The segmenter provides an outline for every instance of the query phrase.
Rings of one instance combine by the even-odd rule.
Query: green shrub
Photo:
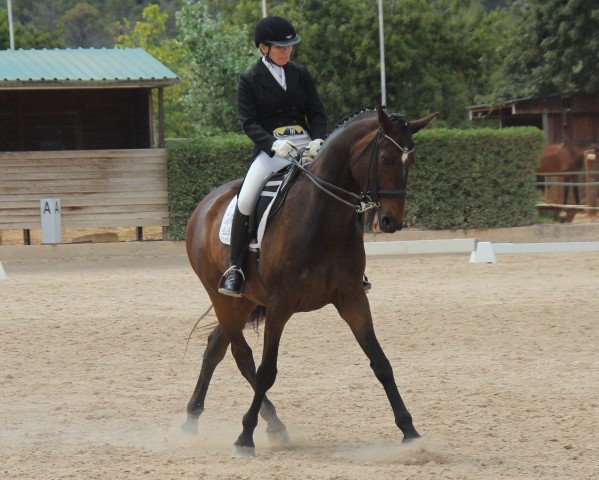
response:
[[[170,222],[169,237],[174,240],[180,240],[184,238],[186,225],[191,214],[200,200],[213,189],[233,179],[243,177],[247,168],[247,162],[251,156],[253,145],[246,135],[227,134],[222,136],[207,137],[185,140],[172,140],[167,142],[168,182]]]
[[[537,196],[534,170],[538,164],[544,141],[543,132],[533,127],[515,127],[517,128],[460,130],[440,129],[423,130],[417,134],[416,165],[411,169],[408,187],[410,193],[406,208],[406,221],[409,226],[418,226],[429,229],[479,229],[525,225],[534,223],[536,216],[536,206]]]

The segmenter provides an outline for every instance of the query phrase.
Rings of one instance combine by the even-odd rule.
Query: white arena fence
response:
[[[496,254],[547,253],[592,252],[599,252],[599,241],[574,242],[526,243],[498,243],[484,242],[474,238],[465,238],[463,239],[450,239],[376,242],[365,242],[365,248],[367,256],[378,256],[408,254],[455,253],[470,253],[470,263],[496,263]]]

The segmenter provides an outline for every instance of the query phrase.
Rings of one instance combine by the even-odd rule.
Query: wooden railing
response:
[[[135,149],[128,150],[43,151],[29,152],[0,152],[0,229],[40,229],[40,198],[49,197],[61,198],[61,222],[63,228],[169,226],[166,154],[165,149]]]

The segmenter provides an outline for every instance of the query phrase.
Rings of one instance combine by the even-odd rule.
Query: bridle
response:
[[[405,180],[406,164],[409,154],[413,152],[416,144],[406,147],[402,146],[384,132],[383,128],[379,127],[375,136],[351,162],[350,169],[360,159],[369,147],[373,144],[369,165],[365,177],[364,185],[360,194],[349,191],[328,182],[317,176],[299,162],[304,149],[296,149],[297,158],[290,157],[293,164],[304,172],[316,187],[343,204],[352,208],[358,213],[362,213],[368,210],[380,207],[379,198],[404,198],[408,195],[406,189],[378,189],[378,182],[379,178],[378,171],[378,152],[383,139],[388,140],[402,152],[401,157],[402,166]],[[350,201],[343,199],[334,192],[349,197]],[[373,190],[368,189],[371,183],[375,186]]]

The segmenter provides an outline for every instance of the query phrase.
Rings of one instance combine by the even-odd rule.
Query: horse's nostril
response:
[[[392,233],[395,229],[395,222],[390,218],[386,216],[384,216],[381,220],[381,224],[382,230],[388,233]]]

